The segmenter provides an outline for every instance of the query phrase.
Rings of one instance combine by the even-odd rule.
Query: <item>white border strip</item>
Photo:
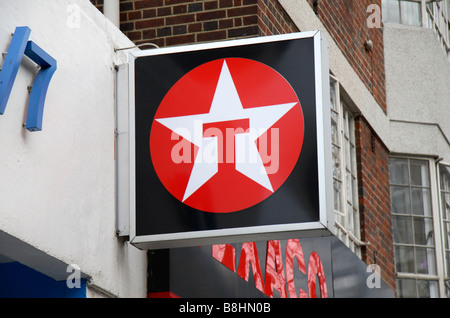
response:
[[[136,193],[135,184],[136,180],[135,171],[135,127],[135,57],[131,52],[128,59],[129,61],[129,85],[130,89],[129,96],[129,175],[129,180],[130,186],[129,190],[130,216],[130,242],[136,235],[136,221],[135,217],[136,211]]]
[[[316,116],[317,130],[317,148],[318,170],[319,192],[319,207],[320,221],[323,225],[331,230],[334,225],[334,213],[332,208],[333,204],[332,172],[331,147],[331,130],[330,99],[329,66],[328,55],[328,47],[326,39],[322,36],[320,32],[317,32],[314,37],[315,61]]]
[[[245,241],[250,241],[267,240],[268,238],[277,239],[287,239],[292,237],[292,235],[299,235],[303,237],[313,237],[329,235],[329,231],[319,222],[310,222],[306,223],[274,225],[226,229],[221,229],[178,233],[137,236],[130,242],[134,245],[140,248],[165,248],[194,246],[200,244],[205,244],[209,245],[227,242],[228,243],[233,243]]]
[[[315,36],[319,31],[308,31],[306,32],[302,32],[278,35],[275,35],[260,37],[232,40],[216,42],[178,46],[166,48],[154,49],[149,49],[140,51],[130,52],[135,58],[149,56],[160,55],[183,52],[200,51],[200,50],[215,49],[248,45],[255,44],[266,43],[289,40],[307,38],[311,38]]]

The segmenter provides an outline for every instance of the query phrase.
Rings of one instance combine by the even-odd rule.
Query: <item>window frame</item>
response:
[[[450,59],[450,0],[382,0],[382,21],[390,23],[406,25],[415,27],[428,28],[433,30],[437,36],[437,38],[442,48]],[[418,4],[419,8],[417,20],[418,23],[411,24],[404,20],[402,13],[402,3],[406,3],[408,2]],[[396,1],[398,5],[396,12],[391,12],[390,1]]]
[[[361,235],[358,184],[358,171],[356,155],[355,117],[351,110],[343,99],[340,90],[340,82],[336,77],[330,74],[330,107],[332,126],[332,134],[333,165],[339,164],[340,176],[336,177],[333,170],[333,189],[335,182],[340,183],[339,199],[335,197],[336,193],[333,190],[334,203],[333,210],[335,214],[335,235],[360,258],[362,257],[361,248],[368,244],[360,240]],[[333,134],[335,118],[337,118],[337,128],[336,135],[338,139],[334,141]],[[334,158],[334,149],[336,146],[339,150],[339,156],[337,163]],[[340,205],[340,210],[336,208],[337,199]],[[334,98],[333,95],[332,87],[334,87]],[[350,185],[347,178],[347,177],[350,177]],[[350,220],[353,226],[350,228]],[[351,214],[348,212],[351,208]]]
[[[436,161],[437,192],[439,211],[440,223],[440,227],[442,250],[441,249],[442,255],[443,263],[442,261],[443,269],[443,288],[442,295],[446,295],[450,299],[450,209],[448,210],[449,214],[444,215],[443,203],[442,198],[444,193],[450,196],[450,187],[447,189],[442,189],[442,181],[440,171],[441,166],[446,167],[450,174],[450,163],[442,162]],[[448,239],[448,249],[447,249],[445,240],[447,235]],[[446,253],[449,253],[449,259],[446,258]]]
[[[424,27],[424,14],[425,14],[423,5],[421,0],[386,0],[386,5],[390,1],[396,1],[398,5],[398,22],[392,22],[393,23],[398,23],[404,25],[419,27]],[[410,3],[416,3],[418,6],[418,11],[419,17],[418,15],[417,20],[418,24],[413,24],[409,23],[406,21],[404,21],[405,17],[402,13],[402,11],[406,9],[402,7],[402,2],[403,4]],[[384,6],[384,0],[382,2],[384,8],[388,8],[390,6],[388,5]],[[390,22],[386,19],[383,19],[383,22]],[[416,20],[416,17],[413,18]]]
[[[428,162],[428,171],[430,195],[431,213],[433,227],[434,243],[436,270],[436,274],[426,274],[403,272],[399,272],[395,269],[397,284],[399,280],[405,280],[409,279],[429,281],[436,281],[438,284],[439,297],[450,297],[450,289],[447,282],[449,281],[448,276],[450,273],[446,273],[446,267],[449,268],[445,261],[444,228],[441,207],[441,195],[439,169],[441,163],[435,158],[424,156],[418,156],[403,154],[391,154],[390,159],[396,158],[401,159],[405,159],[409,162],[411,160],[419,160]],[[394,247],[405,244],[393,242]],[[394,222],[392,222],[392,228],[394,232]],[[390,179],[390,187],[397,184],[392,184]],[[412,184],[408,184],[409,189]],[[413,244],[410,246],[415,246],[418,244]],[[448,164],[443,164],[445,165],[450,167]],[[413,262],[417,262],[415,258]],[[411,210],[411,215],[414,215]],[[391,194],[391,201],[392,199],[392,192]]]

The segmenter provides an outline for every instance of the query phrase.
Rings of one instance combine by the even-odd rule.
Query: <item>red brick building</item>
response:
[[[402,284],[413,277],[399,275],[401,262],[399,252],[401,240],[394,237],[400,232],[391,215],[396,204],[391,202],[393,182],[389,172],[394,169],[390,160],[394,155],[402,154],[424,155],[428,158],[443,157],[448,162],[447,149],[421,153],[401,149],[393,140],[402,138],[389,136],[386,127],[399,123],[401,119],[388,117],[392,107],[388,100],[385,54],[385,29],[381,21],[382,0],[351,1],[347,0],[299,0],[295,1],[255,0],[120,0],[120,29],[137,45],[144,49],[147,42],[163,47],[289,33],[319,29],[324,32],[330,43],[330,69],[332,96],[333,157],[335,165],[334,184],[335,191],[336,235],[359,257],[368,265],[373,264],[379,265],[384,282],[401,297],[407,294]],[[448,269],[439,273],[430,271],[431,277],[414,277],[416,284],[422,279],[434,280],[442,285],[448,275]],[[447,166],[438,166],[443,172],[439,183],[443,186]],[[380,27],[369,26],[368,19],[379,19]],[[103,0],[91,0],[99,10],[103,10]],[[443,248],[442,263],[448,255],[448,246]],[[440,296],[444,297],[445,287],[439,286]],[[442,196],[446,198],[447,190],[442,190]],[[443,215],[443,224],[447,227],[446,219]],[[441,238],[447,236],[446,227]],[[419,285],[414,285],[420,295]],[[446,205],[443,198],[440,204]],[[440,244],[432,245],[437,249]]]

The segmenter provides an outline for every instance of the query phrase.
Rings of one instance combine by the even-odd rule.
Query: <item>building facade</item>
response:
[[[450,118],[447,95],[450,87],[449,66],[444,57],[449,54],[449,1],[420,2],[391,0],[381,1],[312,1],[229,0],[213,1],[162,1],[120,1],[120,29],[137,44],[154,43],[161,47],[225,40],[241,37],[265,36],[317,29],[325,33],[330,43],[330,68],[333,159],[335,163],[334,180],[336,224],[336,236],[367,264],[379,264],[384,281],[401,297],[448,297],[449,238],[448,233],[448,191],[449,133],[445,128],[445,123]],[[412,184],[414,169],[420,170],[425,181]],[[395,179],[397,173],[402,173],[403,180],[399,185]],[[102,1],[92,1],[102,11]]]
[[[0,0],[2,20],[0,46],[7,53],[15,27],[25,25],[32,29],[31,38],[58,61],[58,68],[47,92],[43,131],[29,134],[23,126],[29,87],[36,73],[35,66],[22,62],[4,115],[0,117],[0,153],[6,160],[1,170],[0,247],[2,280],[15,270],[36,271],[52,279],[49,283],[38,283],[54,296],[59,283],[63,294],[82,290],[81,296],[138,297],[270,296],[281,297],[327,296],[332,297],[450,297],[450,128],[446,123],[450,120],[449,1],[366,0],[362,1],[336,0],[108,0],[46,1],[45,8],[29,0],[11,1]],[[127,50],[151,49],[299,32],[319,29],[328,41],[330,68],[330,103],[335,227],[332,239],[312,239],[229,244],[146,252],[136,249],[123,237],[117,237],[115,143],[116,69],[127,62]],[[286,293],[280,285],[274,289],[258,286],[258,263],[267,264],[260,276],[267,285],[271,249],[280,251],[285,269],[292,268],[295,253],[299,270],[293,280],[286,279]],[[382,279],[382,286],[369,286],[366,268],[375,269]],[[14,279],[0,291],[2,296],[27,295],[12,288],[19,283]],[[68,275],[80,273],[82,288],[68,288]],[[307,272],[314,273],[312,282],[304,282]],[[251,264],[253,276],[241,269]],[[314,266],[318,254],[324,268]],[[303,249],[304,261],[294,252]],[[352,269],[361,276],[352,278],[349,273]],[[36,274],[29,274],[36,280],[43,278]],[[33,289],[24,281],[24,288]]]
[[[114,151],[115,107],[115,65],[126,61],[113,51],[116,46],[129,46],[134,44],[125,36],[88,1],[16,1],[0,1],[1,13],[1,51],[7,53],[12,52],[12,41],[18,33],[17,27],[28,27],[31,31],[28,38],[56,61],[57,69],[50,81],[45,99],[41,131],[30,132],[24,125],[28,112],[30,95],[28,87],[36,86],[36,75],[42,68],[26,56],[21,59],[1,121],[2,166],[1,170],[0,247],[2,258],[0,274],[1,297],[146,297],[146,253],[138,250],[115,236],[115,155]],[[2,54],[2,72],[8,68],[7,54]]]

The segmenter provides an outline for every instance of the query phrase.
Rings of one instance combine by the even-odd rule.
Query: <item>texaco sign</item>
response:
[[[287,35],[142,51],[130,55],[130,153],[131,211],[130,234],[132,243],[141,248],[160,248],[241,241],[288,236],[294,233],[305,236],[327,235],[331,215],[330,167],[329,90],[326,45],[318,32],[306,32]]]

